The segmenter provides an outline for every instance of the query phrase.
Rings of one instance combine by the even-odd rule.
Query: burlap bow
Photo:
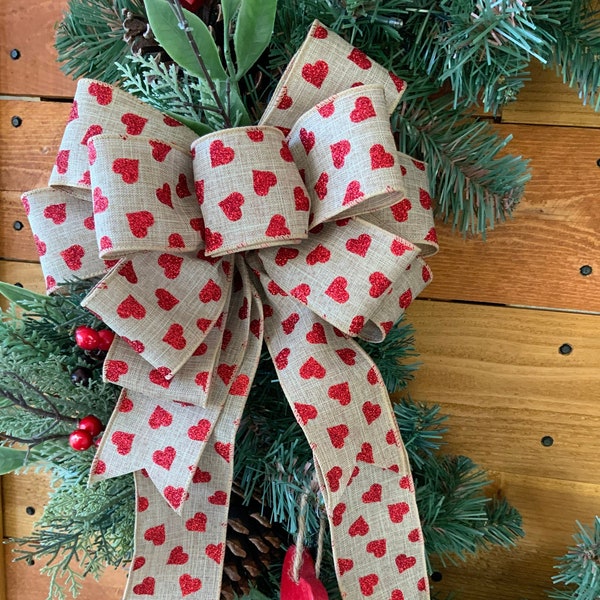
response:
[[[154,596],[163,599],[186,597],[214,600],[219,597],[236,430],[254,377],[264,336],[289,403],[311,446],[329,520],[340,590],[346,598],[409,600],[428,597],[423,543],[408,462],[382,378],[371,359],[350,337],[380,341],[430,279],[430,270],[419,256],[437,249],[423,164],[397,152],[388,121],[405,83],[317,22],[289,66],[259,126],[224,130],[197,139],[192,131],[119,90],[96,81],[81,80],[48,189],[34,190],[24,196],[50,293],[57,289],[57,282],[104,275],[83,303],[118,334],[104,362],[104,378],[124,387],[92,466],[92,481],[135,471],[137,498],[135,553],[125,597]]]

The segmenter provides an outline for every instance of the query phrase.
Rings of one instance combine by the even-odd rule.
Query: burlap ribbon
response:
[[[137,499],[135,553],[125,597],[153,596],[164,600],[185,597],[216,600],[220,591],[235,435],[257,366],[264,336],[290,405],[311,446],[329,520],[338,581],[344,597],[392,600],[428,597],[423,543],[408,462],[382,378],[371,359],[351,337],[380,341],[430,279],[431,273],[421,257],[437,250],[424,165],[396,151],[389,121],[405,83],[317,22],[289,66],[259,126],[224,130],[197,139],[193,132],[122,91],[96,81],[81,80],[48,188],[24,195],[49,292],[57,291],[57,282],[103,275],[83,303],[118,334],[104,362],[104,377],[124,388],[92,465],[91,481],[135,472]]]

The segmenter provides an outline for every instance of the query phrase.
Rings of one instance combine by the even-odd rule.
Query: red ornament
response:
[[[88,415],[80,420],[78,425],[78,429],[84,431],[89,432],[92,437],[96,437],[104,428],[103,424],[96,416],[92,415]]]
[[[293,544],[288,550],[285,557],[282,573],[280,593],[280,600],[328,600],[328,594],[323,584],[317,577],[313,560],[309,552],[304,548],[302,558],[302,564],[299,570],[298,579],[296,583],[293,578],[293,566],[296,553],[296,548]]]
[[[115,335],[111,330],[106,329],[100,330],[96,332],[99,339],[97,348],[102,351],[108,351],[114,339]]]
[[[182,7],[192,12],[196,12],[203,7],[207,0],[181,0]]]
[[[78,451],[82,451],[86,450],[92,446],[93,442],[93,437],[89,432],[82,429],[77,429],[72,432],[69,437],[69,444],[73,449]]]
[[[75,341],[77,345],[84,350],[94,350],[99,347],[100,339],[97,331],[90,327],[86,326],[79,326],[75,331]]]

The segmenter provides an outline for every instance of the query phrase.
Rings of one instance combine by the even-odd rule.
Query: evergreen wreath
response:
[[[491,115],[516,96],[527,77],[527,67],[533,58],[556,69],[570,86],[577,87],[584,102],[600,107],[598,15],[586,1],[511,0],[474,2],[386,0],[278,0],[273,32],[257,62],[236,73],[234,86],[211,87],[209,79],[163,49],[164,32],[151,25],[158,0],[70,0],[68,11],[58,30],[56,44],[64,70],[75,77],[86,76],[116,84],[200,133],[256,121],[311,21],[317,19],[408,81],[408,90],[391,121],[401,151],[426,161],[439,217],[454,224],[461,232],[481,232],[512,213],[529,177],[526,160],[501,153],[511,138],[500,139],[488,120],[472,118],[473,109],[481,104]],[[117,388],[99,377],[104,351],[73,343],[78,327],[102,330],[102,323],[79,305],[91,282],[70,282],[66,293],[47,298],[3,283],[0,291],[11,303],[0,319],[0,428],[6,434],[0,449],[0,472],[35,468],[52,473],[52,490],[44,513],[31,536],[16,541],[19,560],[43,559],[50,579],[49,598],[65,599],[65,588],[76,595],[86,575],[99,576],[107,565],[118,566],[131,561],[134,520],[133,478],[125,476],[85,487],[93,452],[76,452],[70,437],[90,415],[106,424],[117,399]],[[511,547],[522,533],[518,512],[502,498],[486,498],[487,475],[468,458],[443,453],[444,419],[437,408],[402,398],[394,408],[413,469],[430,571],[494,545]],[[282,544],[289,544],[297,533],[299,497],[308,497],[307,546],[316,546],[319,534],[318,497],[314,484],[312,454],[284,400],[271,362],[262,359],[238,434],[235,474],[244,502],[259,498],[269,519],[283,527]],[[401,320],[382,345],[363,345],[380,368],[390,392],[401,394],[416,369],[411,327]],[[229,72],[233,74],[232,42],[240,0],[215,1],[188,3],[209,27]],[[594,533],[582,527],[577,547],[564,558],[556,583],[581,583],[583,590],[597,585],[597,526]],[[277,598],[278,563],[254,579],[248,598]],[[326,555],[321,577],[334,598],[335,578],[330,556]],[[558,590],[553,598],[593,598],[597,593],[573,596]],[[587,565],[583,582],[579,578],[581,560]],[[229,111],[218,104],[225,97]],[[264,3],[275,12],[275,1]]]

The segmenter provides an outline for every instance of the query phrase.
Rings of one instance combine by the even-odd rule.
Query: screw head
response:
[[[21,54],[19,50],[17,49],[11,49],[9,55],[10,53],[10,57],[12,60],[16,60],[20,58],[21,56]]]
[[[32,506],[27,506],[25,510],[27,515],[34,515],[36,511],[34,507]]]
[[[589,265],[584,265],[580,267],[580,274],[583,276],[587,276],[591,275],[593,270],[591,266]]]
[[[430,576],[432,581],[437,582],[441,581],[443,578],[443,574],[438,571],[434,571]]]
[[[14,116],[11,119],[11,123],[14,128],[21,126],[22,122],[22,118],[18,116]]]
[[[562,355],[569,355],[572,351],[573,349],[571,345],[567,343],[563,343],[559,348],[559,353]]]
[[[13,229],[17,231],[18,231],[22,230],[24,226],[22,222],[18,220],[15,220],[13,224]]]
[[[541,444],[546,447],[549,447],[553,445],[554,441],[553,437],[551,436],[546,435],[541,438]]]

